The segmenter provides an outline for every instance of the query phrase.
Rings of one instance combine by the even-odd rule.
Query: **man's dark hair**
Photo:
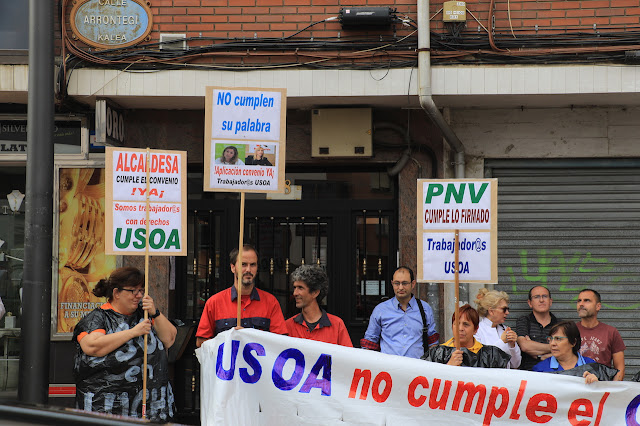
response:
[[[561,321],[553,326],[550,330],[549,336],[553,336],[558,331],[564,332],[565,336],[567,337],[569,342],[572,346],[572,350],[575,355],[578,355],[578,352],[581,346],[581,337],[579,329],[574,321]]]
[[[413,282],[415,278],[414,277],[414,273],[412,269],[407,266],[400,266],[394,271],[393,275],[395,275],[395,273],[401,270],[405,270],[409,273],[411,282]]]
[[[230,264],[231,264],[235,265],[237,260],[238,252],[239,252],[238,248],[234,248],[230,253],[229,257],[230,259]],[[243,247],[243,252],[248,251],[254,251],[257,257],[259,258],[259,255],[256,249],[252,245],[248,244],[244,244]]]
[[[595,296],[596,300],[597,303],[601,303],[601,297],[599,292],[595,290],[587,288],[586,288],[582,290],[581,289],[580,293],[588,291],[592,292]]]
[[[528,300],[532,300],[532,290],[539,287],[542,288],[546,289],[548,293],[549,298],[551,299],[551,295],[550,291],[547,287],[541,286],[535,286],[531,288],[530,289],[528,293]]]
[[[292,272],[290,279],[292,284],[297,281],[301,281],[305,283],[311,293],[319,289],[319,293],[316,299],[318,305],[328,293],[329,284],[327,275],[321,267],[317,265],[301,265]]]

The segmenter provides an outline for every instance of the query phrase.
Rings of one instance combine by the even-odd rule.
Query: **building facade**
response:
[[[416,266],[416,178],[499,178],[498,288],[512,295],[512,320],[527,310],[526,294],[531,285],[548,285],[554,298],[554,314],[565,319],[576,319],[575,300],[580,288],[593,287],[603,294],[602,320],[618,327],[627,345],[627,374],[636,374],[640,360],[633,316],[640,291],[636,284],[640,263],[637,246],[640,155],[637,145],[640,80],[633,39],[640,25],[639,1],[520,1],[459,4],[397,0],[392,2],[326,0],[156,0],[131,12],[142,22],[146,16],[150,31],[132,34],[140,40],[126,47],[117,24],[112,28],[96,18],[77,21],[78,9],[92,1],[61,2],[57,19],[57,123],[72,123],[74,142],[61,140],[56,156],[54,254],[64,246],[66,212],[60,209],[66,177],[73,176],[85,190],[73,200],[95,196],[104,162],[96,104],[103,99],[113,106],[123,131],[114,143],[124,147],[187,150],[188,159],[188,257],[153,259],[153,288],[170,317],[183,321],[184,346],[174,354],[174,382],[179,409],[184,419],[198,415],[198,364],[192,354],[192,329],[208,296],[231,284],[227,254],[238,243],[239,197],[231,193],[203,192],[205,86],[283,88],[287,91],[287,143],[286,176],[292,193],[278,198],[247,194],[245,236],[260,251],[260,286],[276,294],[287,317],[296,312],[287,275],[301,263],[318,263],[327,269],[331,285],[326,308],[344,319],[355,343],[363,335],[370,312],[379,301],[392,296],[390,277],[397,264]],[[72,383],[67,363],[73,349],[61,303],[78,303],[64,287],[68,280],[88,290],[95,275],[117,264],[141,264],[139,258],[129,257],[79,263],[55,262],[51,384]],[[7,127],[25,124],[28,85],[25,46],[18,34],[13,45],[3,46],[0,68],[0,105]],[[20,260],[20,213],[5,208],[0,200],[0,238],[11,242],[0,248],[0,272],[7,271],[9,289],[19,311]],[[2,131],[0,166],[2,194],[24,189],[25,154],[20,152],[19,136]],[[424,283],[418,293],[436,309],[441,334],[448,334],[454,290],[438,283]],[[333,111],[341,133],[328,139],[326,129],[314,122],[314,114]],[[370,154],[360,155],[352,141],[361,133],[370,134]],[[462,301],[473,299],[478,285],[463,286]],[[5,345],[4,354],[7,366],[20,354]],[[120,16],[116,5],[93,14],[97,16]],[[16,388],[8,375],[3,389]]]

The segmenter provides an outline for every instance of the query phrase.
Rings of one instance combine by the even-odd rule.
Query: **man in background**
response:
[[[424,354],[429,347],[439,342],[439,335],[436,330],[433,312],[429,304],[414,297],[413,293],[416,283],[412,269],[402,265],[393,273],[392,284],[395,297],[381,303],[375,307],[370,317],[369,324],[361,343],[362,348],[374,350],[379,350],[383,353],[419,358]]]
[[[577,323],[581,336],[581,343],[580,353],[584,356],[594,359],[597,362],[608,366],[612,366],[619,370],[614,379],[619,381],[623,380],[625,371],[624,351],[626,347],[620,334],[616,328],[601,322],[598,319],[598,313],[601,308],[601,295],[595,290],[589,289],[585,289],[580,292],[577,303],[577,311],[582,321]]]
[[[519,368],[525,370],[531,370],[534,365],[550,356],[550,346],[547,340],[551,328],[560,321],[557,317],[550,312],[552,304],[552,300],[550,292],[547,288],[540,286],[535,286],[530,289],[528,295],[528,304],[532,311],[531,313],[519,317],[516,324],[517,342],[522,352],[522,361]]]
[[[302,265],[292,273],[291,278],[294,290],[293,295],[295,299],[296,307],[302,310],[299,314],[288,319],[286,323],[289,336],[325,342],[349,347],[353,346],[349,335],[342,319],[334,315],[328,313],[320,307],[320,303],[328,293],[328,278],[322,267],[315,265]]]

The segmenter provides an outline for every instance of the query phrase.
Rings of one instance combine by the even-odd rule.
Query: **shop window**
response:
[[[26,176],[24,167],[14,167],[2,166],[0,170],[0,296],[7,312],[0,320],[0,392],[17,390],[18,380],[18,367],[20,352],[20,328],[22,310],[21,305],[21,286],[23,271],[25,224],[25,204],[24,199]]]
[[[11,0],[0,0],[0,35],[0,51],[5,50],[28,50],[28,33],[29,29],[28,22],[28,0],[19,1]]]

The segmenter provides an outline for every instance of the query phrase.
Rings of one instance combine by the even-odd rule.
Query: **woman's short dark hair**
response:
[[[553,326],[550,330],[549,336],[552,336],[559,331],[563,332],[572,346],[572,350],[575,355],[578,355],[578,352],[581,346],[581,335],[579,330],[577,326],[574,321],[561,321]]]
[[[301,281],[305,283],[311,293],[319,289],[319,293],[316,299],[318,306],[328,293],[328,277],[324,270],[319,265],[301,265],[292,272],[290,279],[292,284],[297,281]]]
[[[473,307],[468,304],[465,304],[459,308],[459,316],[461,319],[464,315],[471,321],[476,331],[479,327],[479,315],[477,311]],[[452,317],[452,324],[456,323],[455,322],[455,311]]]
[[[96,297],[107,297],[110,302],[113,298],[113,290],[116,289],[120,290],[126,286],[133,287],[144,286],[144,274],[138,269],[134,267],[121,267],[112,272],[108,279],[101,279],[96,285],[92,292]]]

